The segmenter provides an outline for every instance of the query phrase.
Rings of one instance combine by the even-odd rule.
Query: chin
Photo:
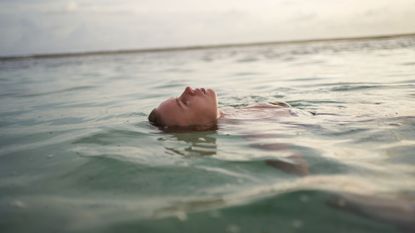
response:
[[[205,90],[207,90],[207,92],[208,92],[215,96],[216,96],[216,94],[214,90],[209,88]]]
[[[209,95],[212,99],[215,104],[216,107],[217,105],[217,96],[215,91],[211,89],[207,89],[207,91],[209,94]]]

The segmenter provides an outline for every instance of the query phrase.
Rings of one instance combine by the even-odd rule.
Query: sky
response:
[[[415,0],[266,0],[68,0],[0,0],[0,56],[8,56],[37,54],[149,48],[172,47],[225,44],[324,38],[333,38],[408,33],[415,33]]]

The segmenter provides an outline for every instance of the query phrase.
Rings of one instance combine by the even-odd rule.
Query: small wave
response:
[[[339,85],[341,86],[337,86],[330,89],[332,91],[338,92],[347,91],[357,91],[361,90],[370,89],[379,88],[383,86],[377,85]]]
[[[110,129],[103,132],[97,133],[83,137],[73,141],[73,144],[87,144],[108,145],[112,145],[112,144],[116,145],[123,141],[123,139],[127,139],[131,140],[132,139],[136,139],[145,136],[149,136],[145,133],[129,130],[114,129]]]
[[[232,75],[235,76],[252,76],[259,75],[262,73],[256,72],[238,72]]]
[[[406,66],[415,66],[415,62],[404,62],[406,63],[401,63],[401,65]]]
[[[245,58],[239,59],[235,62],[242,63],[244,63],[255,62],[259,60],[258,58],[254,57],[247,57]]]
[[[307,77],[305,78],[288,78],[285,80],[292,82],[307,82],[314,81],[325,80],[328,78],[316,77]]]
[[[25,98],[30,97],[47,96],[47,95],[60,94],[71,92],[87,90],[92,89],[97,87],[95,86],[91,86],[85,85],[87,86],[79,86],[65,89],[52,91],[39,93],[25,94],[15,96],[18,97]]]

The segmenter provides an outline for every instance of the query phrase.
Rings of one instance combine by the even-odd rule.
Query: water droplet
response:
[[[185,212],[181,211],[176,213],[176,217],[181,221],[186,221],[187,219],[187,214]]]
[[[301,195],[300,197],[300,201],[306,203],[304,202],[308,202],[309,198],[307,195]]]
[[[221,217],[221,213],[219,211],[213,210],[215,211],[212,211],[209,213],[212,218],[220,218]]]
[[[301,228],[303,226],[303,222],[301,220],[297,219],[292,222],[292,226],[295,228]]]
[[[23,202],[19,200],[16,200],[12,202],[11,205],[11,206],[19,208],[23,208],[27,206],[23,203]]]
[[[231,224],[226,227],[226,231],[232,233],[239,233],[240,231],[240,230],[239,226],[238,226],[234,224]]]

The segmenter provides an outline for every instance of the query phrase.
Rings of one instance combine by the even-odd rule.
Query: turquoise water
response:
[[[0,232],[313,232],[414,232],[415,225],[415,37],[403,37],[393,39],[354,41],[337,41],[182,51],[0,61]],[[244,119],[232,122],[222,122],[215,131],[187,133],[164,133],[147,123],[147,114],[165,98],[179,95],[187,85],[195,87],[209,87],[217,90],[220,108],[237,110],[249,105],[283,100],[292,105],[295,111],[306,113],[295,117],[277,117],[273,119]]]

